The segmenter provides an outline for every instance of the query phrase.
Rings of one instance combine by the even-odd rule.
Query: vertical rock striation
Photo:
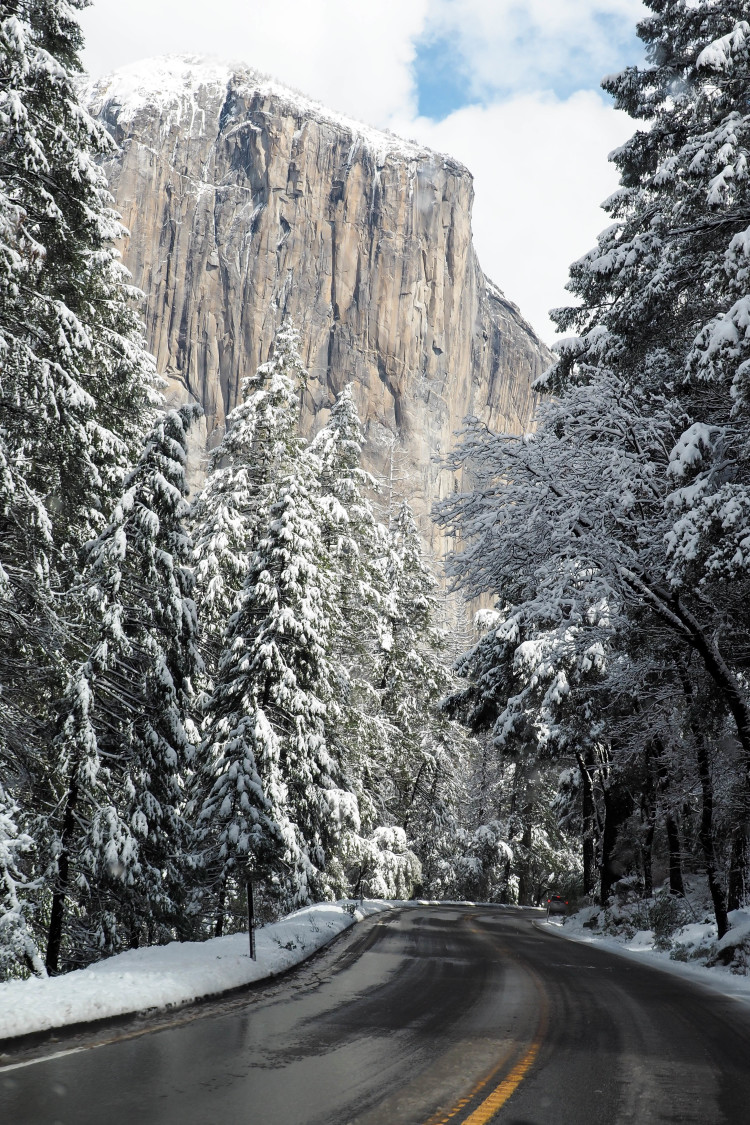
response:
[[[403,487],[423,515],[450,482],[434,460],[449,449],[464,416],[476,413],[493,427],[517,430],[527,424],[532,406],[531,381],[547,365],[548,353],[513,304],[484,277],[472,245],[471,224],[472,175],[455,160],[343,118],[245,69],[189,58],[169,58],[131,66],[91,86],[86,93],[91,110],[107,124],[121,151],[106,168],[117,207],[131,233],[122,253],[146,299],[145,314],[150,344],[176,395],[193,397],[204,405],[209,443],[238,399],[242,377],[267,358],[276,328],[289,315],[302,331],[303,357],[311,374],[300,424],[311,432],[345,382],[353,380],[367,436],[366,465],[376,474],[385,472],[394,435],[397,439]]]

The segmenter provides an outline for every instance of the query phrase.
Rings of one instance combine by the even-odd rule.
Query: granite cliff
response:
[[[352,379],[367,435],[366,464],[375,474],[385,472],[393,437],[398,437],[402,486],[422,516],[451,483],[434,459],[447,451],[464,416],[477,413],[493,427],[518,429],[527,423],[532,405],[531,381],[546,365],[548,353],[515,307],[482,273],[471,241],[472,177],[456,160],[341,117],[247,69],[194,58],[168,58],[136,64],[94,84],[85,91],[90,109],[106,124],[121,150],[106,166],[111,188],[130,235],[123,249],[124,260],[146,296],[144,313],[151,347],[175,397],[198,399],[206,411],[207,442],[214,442],[239,394],[241,379],[267,357],[276,328],[289,315],[301,330],[304,359],[311,373],[300,422],[304,431],[314,430],[342,385]]]

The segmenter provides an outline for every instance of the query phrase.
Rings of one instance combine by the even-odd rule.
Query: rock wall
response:
[[[398,485],[415,504],[428,539],[436,536],[427,517],[431,503],[452,483],[434,460],[449,449],[464,416],[477,413],[493,427],[517,430],[527,424],[532,406],[531,380],[545,368],[549,354],[514,305],[484,277],[471,242],[472,178],[467,169],[451,158],[347,120],[243,68],[184,58],[156,60],[124,69],[85,91],[91,109],[106,123],[121,151],[106,167],[111,187],[130,237],[122,248],[125,262],[145,295],[145,315],[150,345],[175,397],[198,399],[205,409],[208,442],[215,442],[239,394],[242,377],[267,358],[276,328],[289,315],[301,330],[304,358],[311,375],[301,417],[303,431],[315,430],[340,387],[352,379],[367,436],[366,465],[374,474],[386,473],[393,439],[397,438]]]

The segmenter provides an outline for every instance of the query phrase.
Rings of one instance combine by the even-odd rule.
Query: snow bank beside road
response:
[[[173,943],[163,946],[142,948],[115,955],[84,969],[46,980],[33,979],[0,983],[0,1039],[156,1008],[167,1008],[221,993],[274,975],[304,960],[357,921],[395,905],[388,902],[366,900],[347,909],[346,903],[325,903],[305,908],[256,931],[256,961],[250,959],[248,933],[235,934],[198,943]]]
[[[710,923],[693,923],[682,926],[675,934],[675,948],[668,950],[658,948],[652,930],[638,930],[630,936],[595,933],[588,926],[592,915],[599,912],[597,908],[587,908],[560,921],[545,921],[537,924],[566,938],[598,947],[653,966],[711,988],[724,995],[750,1002],[750,976],[734,967],[713,962],[707,967],[708,957],[722,948],[729,948],[750,937],[750,915],[743,911],[733,911],[729,918],[733,928],[721,942],[716,942],[716,927]]]

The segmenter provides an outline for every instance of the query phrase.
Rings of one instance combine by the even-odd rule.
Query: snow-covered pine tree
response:
[[[320,490],[321,528],[331,589],[332,626],[330,632],[330,655],[335,672],[334,695],[337,704],[327,715],[327,738],[330,749],[357,792],[363,829],[368,830],[381,822],[385,810],[379,804],[390,736],[395,732],[381,711],[377,681],[384,598],[383,558],[386,552],[386,530],[377,523],[367,493],[377,491],[377,481],[360,467],[364,438],[350,383],[346,385],[335,401],[325,426],[316,435],[306,453]]]
[[[223,440],[212,454],[206,483],[194,504],[191,519],[194,531],[196,588],[200,600],[203,637],[209,671],[214,672],[230,615],[236,610],[250,555],[267,512],[270,485],[299,454],[299,438],[291,421],[299,410],[299,390],[306,385],[307,375],[299,354],[299,336],[293,325],[286,321],[275,336],[271,358],[242,382],[242,400],[227,417],[227,427]]]
[[[88,659],[73,674],[62,710],[58,750],[63,768],[65,791],[59,794],[60,824],[52,820],[53,894],[47,951],[47,970],[57,972],[61,951],[78,961],[106,952],[187,932],[182,910],[187,897],[188,857],[191,847],[184,815],[186,773],[191,765],[197,734],[193,723],[194,682],[202,667],[197,648],[197,625],[191,569],[192,545],[185,528],[187,432],[199,408],[187,406],[158,416],[109,526],[92,545],[80,587],[90,606],[93,647]]]
[[[264,880],[268,892],[290,907],[330,893],[325,870],[329,853],[343,824],[356,819],[356,799],[342,789],[326,741],[326,717],[334,671],[328,659],[330,621],[320,528],[312,496],[314,485],[299,469],[279,481],[277,498],[270,508],[268,525],[252,556],[239,608],[231,621],[210,706],[211,720],[203,749],[214,763],[215,780],[201,811],[201,820],[218,850],[218,886],[231,892],[231,883],[248,870]],[[218,929],[222,924],[223,903],[220,897]]]
[[[227,908],[248,870],[263,878],[268,893],[282,904],[300,903],[331,892],[325,868],[340,830],[357,820],[356,798],[347,789],[327,746],[327,724],[332,724],[334,669],[329,659],[332,584],[326,569],[315,458],[306,457],[297,426],[299,394],[306,381],[293,329],[286,327],[278,334],[272,359],[259,370],[258,402],[250,454],[253,474],[251,552],[237,609],[229,620],[211,698],[208,703],[206,731],[193,802],[202,842],[204,868],[218,933],[223,930]]]
[[[81,35],[75,19],[76,0],[20,0],[0,12],[0,366],[0,763],[7,764],[22,833],[28,828],[29,811],[47,806],[47,778],[56,774],[57,761],[46,757],[51,744],[50,701],[62,691],[79,606],[66,596],[77,573],[81,545],[104,527],[152,402],[154,366],[145,349],[128,279],[112,244],[123,233],[95,158],[113,146],[105,130],[81,108],[74,89]]]
[[[30,884],[24,872],[28,855],[34,848],[34,841],[27,834],[19,832],[16,821],[20,809],[0,783],[0,980],[29,973],[45,977],[46,971],[35,939],[30,896],[38,889]]]
[[[420,534],[408,502],[402,501],[392,522],[384,565],[385,604],[380,667],[381,706],[385,717],[397,734],[391,741],[386,783],[390,791],[387,800],[389,815],[405,829],[423,865],[427,868],[435,831],[443,819],[451,815],[460,763],[466,751],[464,733],[440,710],[440,702],[454,683],[444,657],[444,640],[438,623],[440,608],[436,593],[437,581],[423,558]]]

